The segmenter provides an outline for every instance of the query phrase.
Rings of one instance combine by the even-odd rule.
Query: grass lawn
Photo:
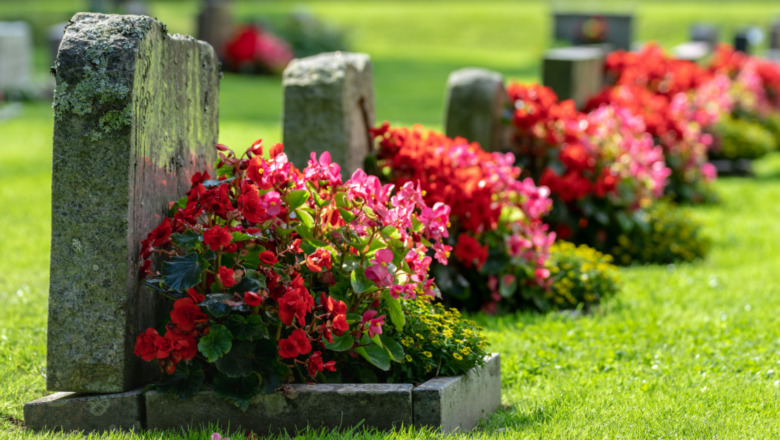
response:
[[[722,203],[690,211],[705,224],[715,243],[708,260],[690,265],[622,268],[623,291],[594,315],[574,318],[569,315],[478,317],[487,330],[492,349],[502,353],[504,409],[489,418],[471,438],[780,438],[780,289],[780,280],[774,271],[780,264],[775,244],[780,237],[780,152],[758,162],[756,179],[721,179],[716,184]],[[354,49],[371,54],[374,65],[378,119],[406,125],[418,122],[435,129],[440,127],[446,75],[459,67],[480,66],[500,71],[509,78],[533,81],[538,77],[540,55],[549,42],[548,4],[539,1],[433,2],[392,1],[344,2],[312,2],[310,7],[318,15],[351,29]],[[20,429],[23,403],[45,395],[45,353],[50,223],[51,148],[52,114],[47,104],[26,104],[21,118],[0,122],[0,322],[0,438],[79,438],[60,434],[34,434]],[[730,39],[731,30],[743,24],[764,25],[780,13],[780,4],[769,2],[644,2],[636,7],[639,40],[657,39],[668,47],[684,40],[689,22],[710,21],[723,25],[722,40]],[[220,141],[240,150],[260,136],[270,143],[280,141],[281,90],[279,78],[251,78],[228,75],[222,80]],[[38,28],[64,19],[87,0],[7,0],[0,2],[0,19],[33,17]],[[172,31],[192,33],[196,1],[151,1],[152,10]],[[278,15],[295,8],[293,2],[234,0],[239,16]],[[212,430],[95,436],[108,439],[164,438],[207,439]],[[436,433],[403,430],[387,434],[355,431],[357,438],[437,438]],[[44,49],[37,49],[36,64],[42,79],[48,63]],[[299,438],[322,438],[322,432],[310,431]]]

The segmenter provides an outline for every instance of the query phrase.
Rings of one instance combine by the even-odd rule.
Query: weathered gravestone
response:
[[[302,169],[307,165],[312,151],[319,155],[326,151],[330,152],[333,162],[343,165],[342,174],[347,179],[357,168],[362,168],[364,159],[372,149],[373,141],[368,130],[374,126],[374,98],[372,69],[368,55],[355,53],[332,52],[294,60],[286,68],[283,75],[284,102],[283,117],[283,137],[286,153],[295,166]]]
[[[508,103],[508,98],[504,83],[504,78],[500,73],[478,68],[464,68],[451,73],[448,79],[445,103],[445,125],[446,135],[450,137],[461,136],[471,141],[478,142],[486,151],[502,151],[508,148],[511,135],[511,126],[502,122],[502,117]]]
[[[780,50],[780,20],[775,20],[770,24],[768,45],[770,50]]]
[[[32,39],[30,27],[26,22],[0,22],[0,92],[4,91],[24,89],[30,85],[32,66]]]
[[[718,44],[719,36],[718,28],[712,25],[704,24],[694,24],[689,28],[690,40],[698,42],[706,42],[712,49]]]
[[[545,54],[543,65],[543,84],[551,88],[561,100],[572,99],[578,108],[582,108],[589,98],[600,91],[604,83],[604,69],[605,55],[604,51],[598,48],[586,47],[568,47],[548,50]]]
[[[708,43],[700,41],[689,41],[676,46],[671,50],[675,58],[696,62],[700,61],[710,55],[712,48]]]
[[[233,19],[232,8],[229,0],[203,0],[203,4],[200,12],[197,18],[197,38],[210,44],[215,50],[217,55],[220,59],[224,59],[225,51],[225,46],[232,36],[234,24]]]
[[[737,51],[749,54],[751,53],[751,47],[749,35],[747,30],[740,30],[735,33],[733,45],[734,49]]]
[[[610,14],[588,13],[554,12],[554,39],[566,41],[576,45],[598,43],[606,43],[615,49],[629,50],[631,46],[633,37],[633,15],[614,13]]]
[[[73,17],[65,33],[56,62],[52,190],[52,230],[47,365],[47,386],[48,390],[96,393],[122,392],[149,381],[158,366],[142,362],[133,353],[135,338],[147,327],[159,325],[159,295],[139,287],[140,242],[157,225],[166,212],[170,201],[182,196],[189,188],[189,177],[197,171],[211,168],[216,158],[219,71],[215,54],[209,45],[185,36],[167,34],[164,25],[149,17],[80,13]]]

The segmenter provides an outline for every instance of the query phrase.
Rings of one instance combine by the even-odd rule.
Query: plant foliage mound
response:
[[[240,157],[221,145],[216,180],[205,173],[195,174],[188,195],[172,205],[171,214],[143,241],[144,284],[173,301],[169,321],[159,328],[149,328],[137,338],[135,353],[146,361],[157,361],[166,375],[159,386],[186,399],[205,382],[211,382],[216,393],[244,409],[258,393],[269,393],[289,382],[352,382],[393,380],[396,376],[418,381],[431,376],[430,364],[409,363],[401,339],[417,335],[425,325],[407,325],[405,302],[419,298],[430,301],[439,291],[427,271],[433,259],[446,264],[449,207],[441,203],[427,204],[418,185],[410,182],[398,186],[382,185],[378,179],[358,169],[348,181],[342,181],[339,166],[324,152],[318,159],[314,153],[303,172],[291,167],[280,143],[271,148],[269,160],[263,158],[259,140]],[[431,353],[430,362],[445,365],[447,374],[459,374],[482,362],[484,342],[476,333],[461,341],[443,341],[476,353],[464,361],[449,347]],[[453,327],[470,325],[451,318],[446,324]],[[162,263],[159,271],[150,270],[155,259]]]
[[[446,203],[452,207],[450,235],[446,240],[454,249],[449,266],[435,265],[432,270],[446,300],[461,307],[490,311],[535,308],[542,310],[576,305],[568,303],[551,303],[547,300],[551,287],[549,251],[556,237],[541,218],[553,207],[548,188],[537,186],[531,178],[519,179],[521,170],[515,166],[513,154],[487,153],[478,145],[461,138],[453,139],[418,126],[411,128],[391,128],[386,124],[374,131],[378,144],[376,166],[383,178],[399,186],[418,181],[427,203]]]

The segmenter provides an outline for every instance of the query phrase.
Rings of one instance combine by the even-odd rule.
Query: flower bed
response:
[[[259,141],[239,157],[221,145],[216,180],[205,174],[195,174],[189,194],[172,205],[171,214],[143,241],[144,284],[173,301],[169,321],[162,327],[148,329],[136,339],[135,353],[146,361],[157,361],[165,374],[158,388],[183,398],[193,397],[204,383],[210,383],[217,395],[245,410],[258,395],[271,393],[284,384],[318,382],[341,383],[421,381],[440,374],[458,375],[484,363],[485,343],[473,323],[435,308],[426,301],[437,295],[437,288],[427,271],[433,256],[446,264],[449,207],[441,203],[426,205],[419,186],[410,182],[393,188],[359,170],[344,183],[338,167],[325,152],[319,159],[314,154],[303,172],[291,167],[280,143],[270,149],[269,159],[264,159]],[[439,349],[420,347],[435,332],[449,332],[459,337],[441,340]],[[155,259],[162,262],[160,271],[152,269]]]
[[[454,248],[449,266],[434,265],[433,272],[448,301],[470,309],[480,308],[489,312],[531,307],[541,310],[576,306],[585,301],[585,297],[568,294],[559,296],[551,285],[550,247],[556,238],[541,218],[553,207],[547,188],[536,185],[531,178],[519,179],[521,170],[513,165],[515,160],[513,154],[487,153],[478,145],[461,138],[453,139],[418,126],[411,128],[391,128],[386,124],[374,131],[378,144],[376,160],[377,173],[398,186],[418,181],[427,203],[445,203],[452,207],[450,235],[445,240]],[[602,294],[590,298],[594,303]]]

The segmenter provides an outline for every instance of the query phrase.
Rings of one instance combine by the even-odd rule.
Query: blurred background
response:
[[[571,12],[631,15],[633,25],[631,43],[656,41],[669,50],[691,38],[691,26],[700,23],[717,29],[717,40],[732,44],[736,34],[750,25],[761,32],[753,35],[753,52],[759,54],[768,48],[770,24],[780,17],[780,1],[554,1],[489,0],[485,1],[324,1],[218,0],[4,0],[0,4],[0,21],[26,21],[29,25],[33,41],[34,79],[38,84],[50,81],[48,72],[53,62],[51,39],[57,35],[57,28],[77,11],[148,13],[166,24],[170,32],[204,36],[203,23],[199,32],[199,16],[206,16],[211,34],[220,34],[223,41],[236,43],[234,52],[240,54],[247,44],[266,45],[266,49],[276,51],[270,67],[244,60],[235,63],[225,62],[225,67],[241,73],[226,72],[221,85],[221,142],[241,148],[260,136],[273,143],[281,140],[281,71],[287,50],[299,57],[320,51],[340,49],[368,53],[373,60],[378,123],[385,120],[404,125],[419,123],[435,129],[441,129],[445,86],[449,73],[462,67],[477,66],[499,71],[507,78],[530,82],[539,82],[541,61],[545,49],[565,44],[553,36],[554,12]],[[51,118],[46,102],[23,106],[27,118]]]

